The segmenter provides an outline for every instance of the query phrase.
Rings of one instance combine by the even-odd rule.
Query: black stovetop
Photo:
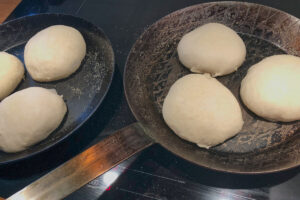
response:
[[[27,15],[39,13],[61,13],[70,14],[81,17],[101,27],[111,40],[115,52],[116,62],[116,71],[113,82],[108,94],[103,103],[90,120],[69,138],[49,151],[24,161],[0,168],[0,196],[7,197],[56,167],[62,163],[113,132],[113,131],[135,122],[134,118],[127,104],[123,93],[122,78],[125,61],[131,47],[144,29],[160,18],[176,10],[195,4],[209,2],[205,0],[103,0],[24,0],[11,15],[8,20]],[[99,177],[65,199],[80,200],[90,199],[109,200],[246,200],[300,200],[300,168],[274,174],[254,176],[236,175],[217,172],[197,167],[173,155],[158,145],[155,145],[126,161]],[[300,18],[300,0],[249,0],[249,2],[264,4],[287,12]]]

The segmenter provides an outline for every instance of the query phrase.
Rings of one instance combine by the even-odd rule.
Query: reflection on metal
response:
[[[109,186],[113,183],[114,183],[117,178],[118,178],[119,174],[117,172],[113,171],[109,171],[103,175],[103,182],[108,186]]]
[[[33,183],[9,198],[8,200],[54,200],[62,199],[79,188],[95,178],[136,153],[153,144],[153,141],[143,135],[140,125],[137,123],[120,130],[114,134],[104,139],[97,144],[91,147],[82,153]],[[117,178],[118,174],[107,176],[107,182]]]

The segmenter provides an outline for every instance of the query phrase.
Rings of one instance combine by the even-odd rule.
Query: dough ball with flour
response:
[[[289,55],[275,55],[264,59],[250,68],[247,73],[241,84],[240,93],[242,99],[244,103],[248,108],[259,116],[271,121],[277,121],[288,122],[300,119],[300,58]]]
[[[207,148],[214,146],[223,142],[227,139],[237,134],[241,129],[243,125],[242,113],[238,102],[231,92],[216,79],[207,74],[191,74],[183,77],[176,81],[171,87],[168,94],[165,99],[163,106],[163,115],[164,119],[170,128],[180,137],[188,141],[195,143],[201,147]]]
[[[53,81],[65,78],[69,76],[76,71],[79,67],[86,53],[86,44],[83,37],[80,32],[73,28],[68,26],[60,25],[54,25],[42,30],[33,36],[27,43],[25,47],[24,56],[25,64],[28,71],[34,80],[42,82],[46,82]]]
[[[24,150],[30,146],[39,142],[44,139],[60,125],[67,110],[66,104],[64,102],[62,97],[58,95],[55,90],[51,90],[38,87],[32,87],[17,92],[4,99],[0,104],[0,149],[6,152],[16,152]]]
[[[192,31],[184,35],[180,41],[177,48],[179,59],[183,65],[190,69],[192,72],[199,73],[210,73],[213,77],[225,75],[233,72],[237,70],[241,66],[245,59],[246,53],[246,49],[245,45],[243,41],[235,31],[224,25],[217,23],[209,23],[195,29]]]
[[[18,58],[13,55],[9,54],[5,52],[0,52],[0,100],[1,100],[10,94],[15,89],[22,79],[24,75],[24,67],[22,63]]]

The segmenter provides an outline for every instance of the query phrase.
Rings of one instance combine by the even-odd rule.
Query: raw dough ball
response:
[[[264,59],[250,68],[245,78],[242,80],[240,92],[241,97],[245,105],[252,111],[263,118],[273,121],[279,121],[288,122],[300,119],[300,58],[289,55],[276,55]]]
[[[62,79],[67,77],[76,71],[79,67],[86,53],[86,45],[84,39],[79,31],[71,27],[66,26],[62,25],[54,25],[56,26],[51,26],[39,32],[32,37],[27,43],[25,47],[24,58],[26,67],[29,73],[35,81],[47,82]]]
[[[6,152],[16,152],[21,151],[38,142],[44,139],[60,125],[67,110],[66,104],[64,102],[62,97],[58,95],[55,90],[51,90],[38,87],[32,87],[17,92],[4,99],[0,104],[0,149]]]
[[[237,70],[241,66],[245,59],[246,53],[246,49],[245,45],[243,41],[235,31],[221,24],[215,23],[210,23],[199,27],[183,36],[179,43],[177,48],[179,59],[183,65],[184,65],[188,68],[193,72],[198,73],[210,73],[214,77],[228,74],[233,72]]]
[[[188,141],[195,143],[200,147],[208,148],[214,146],[223,142],[227,139],[237,134],[241,129],[243,125],[242,113],[238,102],[231,92],[216,79],[207,74],[190,74],[176,81],[171,87],[163,105],[163,115],[164,119],[170,128],[180,137]]]
[[[1,100],[10,94],[15,89],[22,79],[24,75],[24,67],[21,61],[16,57],[12,55],[5,52],[0,52],[0,100]]]

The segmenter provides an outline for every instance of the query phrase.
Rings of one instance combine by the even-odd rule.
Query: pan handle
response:
[[[62,199],[95,178],[104,173],[121,162],[127,159],[136,153],[148,147],[154,143],[154,141],[145,135],[143,127],[140,123],[135,123],[120,130],[104,139],[95,145],[89,148],[83,152],[60,166],[39,179],[7,199],[8,200],[41,200],[39,199],[48,200]]]

